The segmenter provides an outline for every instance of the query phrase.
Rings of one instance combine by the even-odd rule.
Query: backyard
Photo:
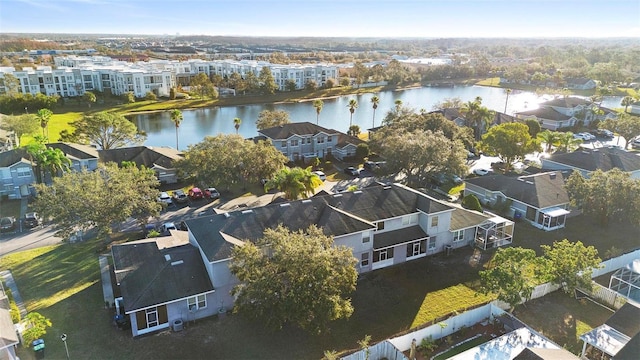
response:
[[[105,248],[101,240],[92,240],[82,243],[36,249],[0,258],[0,268],[11,270],[29,311],[38,311],[52,320],[53,326],[45,336],[47,356],[51,358],[65,358],[64,347],[58,336],[66,332],[71,357],[96,359],[173,358],[202,358],[211,357],[232,359],[261,358],[320,358],[325,350],[347,351],[358,349],[358,341],[371,334],[374,343],[414,328],[437,322],[454,312],[461,312],[487,302],[492,298],[477,293],[477,273],[493,254],[468,247],[457,249],[449,256],[438,254],[397,266],[383,269],[361,276],[352,299],[355,311],[350,319],[336,322],[328,332],[318,335],[307,334],[294,327],[286,327],[277,331],[265,328],[238,315],[228,315],[225,319],[211,318],[187,324],[185,331],[177,333],[165,331],[133,340],[129,331],[121,331],[112,325],[113,309],[104,309],[97,256]],[[516,316],[574,353],[581,346],[576,337],[603,322],[611,314],[608,310],[589,302],[578,302],[559,292],[516,308]],[[616,229],[601,228],[582,216],[568,219],[566,229],[547,233],[520,222],[516,227],[514,245],[540,250],[539,246],[567,237],[570,241],[580,240],[589,245],[593,244],[603,253],[613,246],[625,250],[636,249],[638,228],[619,224],[611,225]],[[32,350],[20,348],[21,359],[35,359]]]

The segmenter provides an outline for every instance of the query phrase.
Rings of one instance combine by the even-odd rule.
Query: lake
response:
[[[203,140],[204,136],[236,133],[232,119],[239,118],[243,121],[238,133],[245,138],[257,136],[255,122],[261,110],[283,110],[288,112],[292,122],[316,122],[316,112],[311,100],[306,102],[279,104],[262,104],[226,107],[218,107],[183,111],[183,120],[179,129],[179,141],[180,149],[184,149]],[[446,99],[458,97],[464,102],[471,101],[480,96],[485,107],[504,113],[506,96],[505,89],[499,88],[476,86],[456,86],[447,88],[428,87],[391,91],[385,91],[375,94],[381,99],[375,114],[375,126],[379,126],[386,113],[395,107],[395,100],[401,100],[404,106],[431,111],[434,105]],[[356,99],[359,105],[353,115],[353,124],[359,125],[363,132],[373,126],[374,113],[370,99],[374,94],[344,96],[330,99],[323,99],[324,105],[319,117],[319,125],[346,133],[349,127],[350,115],[348,104],[351,99]],[[175,147],[175,126],[170,117],[169,112],[134,115],[132,119],[139,129],[147,133],[146,146],[168,146]],[[538,108],[538,103],[551,99],[551,96],[539,96],[532,92],[514,90],[509,96],[506,113],[512,115],[517,111]],[[609,108],[619,108],[622,96],[605,97],[602,106]]]

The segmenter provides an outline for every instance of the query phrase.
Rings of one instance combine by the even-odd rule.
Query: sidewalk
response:
[[[20,311],[21,318],[23,318],[27,315],[27,311],[24,305],[23,301],[15,283],[15,282],[11,273],[9,270],[0,271],[0,277],[6,286],[11,292],[14,300]]]

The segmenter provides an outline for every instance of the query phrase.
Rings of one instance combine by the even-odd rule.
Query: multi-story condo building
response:
[[[278,65],[263,61],[243,60],[239,61],[227,60],[210,61],[195,59],[187,61],[155,60],[147,62],[128,63],[101,56],[67,56],[54,58],[55,69],[49,66],[28,67],[18,70],[12,67],[0,67],[0,94],[8,92],[3,79],[6,73],[16,77],[19,81],[18,92],[35,95],[41,93],[48,95],[56,94],[62,97],[82,96],[85,91],[99,91],[119,95],[132,91],[136,97],[144,97],[149,91],[159,96],[169,96],[170,89],[178,85],[188,85],[192,77],[204,72],[208,76],[218,75],[227,77],[236,72],[243,77],[252,72],[257,78],[263,67],[269,67],[280,90],[285,90],[288,81],[293,79],[298,89],[304,88],[309,81],[315,81],[318,86],[323,86],[330,79],[337,79],[339,74],[338,66],[330,64],[306,64]]]

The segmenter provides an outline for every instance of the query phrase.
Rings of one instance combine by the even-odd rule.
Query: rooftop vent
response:
[[[244,210],[240,213],[245,214],[253,213],[253,210],[249,209],[250,210]]]
[[[529,184],[533,185],[534,183],[531,181],[526,181],[527,184]]]
[[[290,203],[284,203],[280,204],[280,207],[289,207],[290,205]]]
[[[555,179],[556,177],[556,173],[550,173],[549,175],[550,179]]]
[[[333,197],[341,197],[344,195],[340,194],[334,194]]]
[[[171,262],[171,265],[174,266],[179,265],[184,263],[184,261],[183,260],[179,260],[177,261]]]
[[[360,190],[357,190],[352,193],[356,194],[360,194],[364,193]]]
[[[228,218],[230,217],[230,214],[227,212],[225,212],[224,215],[227,219]]]
[[[164,256],[166,261],[170,261],[171,259],[171,258],[170,254],[165,254]]]
[[[305,203],[310,203],[313,201],[309,199],[304,199],[306,200],[301,200],[303,201],[301,202],[307,204]]]

